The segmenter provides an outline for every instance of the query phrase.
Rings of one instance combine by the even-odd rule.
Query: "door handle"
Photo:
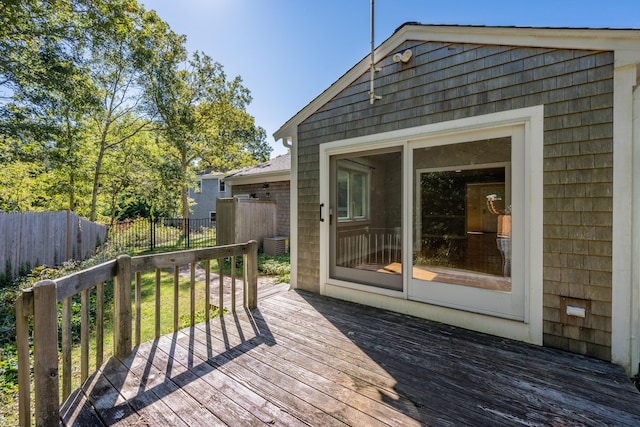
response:
[[[319,208],[319,218],[320,222],[324,222],[324,218],[322,216],[322,208],[324,207],[324,203],[320,203]]]

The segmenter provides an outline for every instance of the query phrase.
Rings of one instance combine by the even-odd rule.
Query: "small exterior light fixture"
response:
[[[396,53],[393,57],[393,61],[396,62],[401,62],[406,63],[411,59],[412,55],[412,52],[409,48],[402,53]]]

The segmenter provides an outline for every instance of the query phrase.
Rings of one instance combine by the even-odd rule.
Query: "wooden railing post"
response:
[[[247,281],[247,308],[252,310],[257,308],[257,297],[258,257],[258,241],[252,240],[248,242],[247,261],[245,265]]]
[[[37,282],[33,287],[34,299],[34,373],[36,426],[58,426],[60,422],[59,415],[60,400],[59,396],[58,361],[57,295],[55,282],[48,280]]]
[[[33,291],[24,291],[17,299],[15,304],[16,310],[16,329],[18,360],[18,377],[19,399],[19,425],[22,427],[29,427],[31,423],[30,402],[30,370],[31,372],[30,359],[29,330],[29,316],[33,314]]]
[[[114,294],[114,356],[121,358],[125,358],[131,353],[132,345],[132,311],[131,307],[132,301],[132,288],[131,290],[132,276],[131,257],[127,255],[121,255],[117,257],[117,273]]]

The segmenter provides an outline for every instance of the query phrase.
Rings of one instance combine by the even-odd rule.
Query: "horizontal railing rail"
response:
[[[372,265],[383,265],[390,264],[394,262],[401,262],[401,232],[399,227],[389,228],[374,228],[366,226],[364,227],[356,227],[346,228],[337,232],[337,248],[336,261],[339,266],[350,267],[354,267],[365,264]]]
[[[116,259],[55,280],[44,280],[23,291],[16,301],[16,328],[18,355],[19,407],[20,426],[29,426],[31,422],[31,367],[30,354],[33,350],[34,406],[35,421],[38,426],[60,425],[60,405],[58,325],[58,315],[62,318],[61,338],[62,400],[71,394],[72,336],[71,325],[73,296],[80,295],[80,382],[84,382],[89,375],[90,292],[95,292],[95,362],[96,370],[102,365],[104,349],[105,287],[113,285],[113,356],[120,358],[126,358],[132,351],[132,342],[139,346],[141,338],[141,273],[155,270],[155,336],[160,338],[160,283],[162,270],[173,269],[174,310],[173,315],[173,331],[179,329],[179,266],[190,265],[190,325],[195,325],[196,265],[204,262],[205,281],[205,319],[209,321],[211,306],[210,294],[211,272],[211,260],[217,260],[219,277],[218,312],[222,316],[224,304],[224,259],[231,258],[231,312],[236,312],[236,257],[243,257],[243,306],[251,310],[257,308],[257,241],[246,243],[167,253],[132,257],[123,254]],[[61,314],[57,303],[62,303]],[[30,345],[30,331],[33,335]]]

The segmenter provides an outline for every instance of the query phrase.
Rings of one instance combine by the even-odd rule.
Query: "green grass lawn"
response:
[[[141,326],[140,330],[141,342],[155,339],[155,323],[156,275],[154,271],[141,274]],[[161,275],[160,286],[160,334],[164,335],[173,332],[174,324],[173,320],[174,306],[174,285],[173,272],[162,271]],[[181,277],[179,281],[178,313],[179,321],[178,329],[182,329],[190,325],[190,279]],[[205,283],[201,281],[195,281],[195,323],[199,323],[205,320]],[[210,317],[218,316],[218,307],[211,305]],[[135,303],[132,308],[135,314]],[[134,337],[135,335],[135,322],[134,324]]]

